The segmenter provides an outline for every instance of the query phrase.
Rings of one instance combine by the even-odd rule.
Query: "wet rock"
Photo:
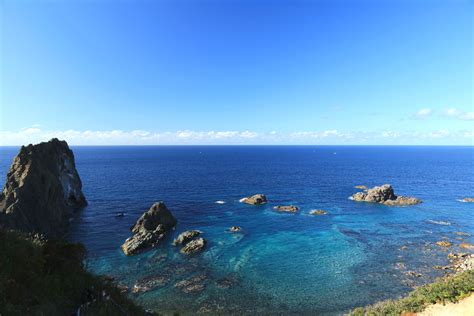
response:
[[[381,186],[372,188],[367,190],[363,192],[358,192],[351,196],[354,201],[359,201],[384,204],[391,206],[400,206],[413,205],[418,204],[423,202],[417,198],[411,197],[399,196],[395,195],[394,191],[391,185],[387,184]]]
[[[116,285],[117,289],[122,293],[127,293],[129,291],[129,287],[127,285],[119,283],[119,284]]]
[[[116,213],[115,217],[118,218],[126,216],[125,215],[125,213],[123,212],[120,212]]]
[[[438,265],[434,266],[434,269],[439,270],[450,270],[451,268],[451,266],[447,265],[449,266],[443,266]]]
[[[178,235],[178,237],[173,241],[173,245],[175,246],[180,245],[184,245],[191,241],[193,239],[203,233],[201,232],[203,231],[195,230],[188,230],[190,231],[186,231]]]
[[[185,245],[180,251],[181,253],[186,254],[193,254],[199,252],[203,250],[206,244],[206,240],[201,237],[198,238],[193,240],[192,240]]]
[[[441,247],[451,247],[452,245],[452,243],[448,241],[442,240],[444,241],[440,241],[436,242],[436,246],[437,245]]]
[[[418,273],[414,271],[409,271],[405,272],[405,275],[412,277],[418,277],[416,278],[422,277],[422,274]]]
[[[229,289],[234,287],[239,284],[239,281],[237,277],[233,276],[228,276],[230,277],[227,277],[219,279],[215,282],[217,287],[220,289]]]
[[[277,211],[282,212],[296,213],[299,209],[297,206],[289,205],[290,206],[285,206],[277,205],[279,206],[274,206],[273,209]]]
[[[229,231],[232,232],[239,232],[241,231],[241,227],[237,226],[233,226],[229,228]]]
[[[254,195],[249,197],[245,197],[241,199],[240,200],[241,203],[244,203],[254,205],[259,205],[267,203],[267,199],[265,195],[263,194],[256,194]]]
[[[166,233],[176,225],[176,220],[163,202],[157,202],[152,205],[152,207],[139,218],[136,223],[131,229],[134,234],[133,236],[128,238],[121,247],[126,256],[133,255],[147,249],[155,246],[164,238]]]
[[[467,198],[463,198],[462,201],[464,202],[468,202],[473,203],[474,202],[474,198],[470,198],[466,197]]]
[[[76,169],[74,156],[67,143],[56,139],[34,145],[22,146],[19,153],[14,159],[7,175],[6,185],[0,195],[0,229],[13,229],[25,232],[40,233],[50,237],[60,237],[66,233],[70,219],[75,211],[86,206],[87,202],[82,191],[82,183]]]
[[[310,213],[312,215],[326,215],[327,213],[327,211],[321,210],[311,210]]]
[[[404,245],[405,246],[402,246],[401,245],[400,250],[407,250],[408,248],[408,246]]]
[[[454,233],[459,236],[463,236],[467,237],[472,236],[468,233],[459,231]]]
[[[358,185],[353,188],[364,190],[366,190],[369,188],[366,186],[362,185]]]

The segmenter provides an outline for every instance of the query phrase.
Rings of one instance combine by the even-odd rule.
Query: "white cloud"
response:
[[[423,108],[419,110],[418,110],[415,115],[418,118],[425,118],[429,116],[433,113],[433,110],[429,108]]]
[[[467,112],[454,108],[449,108],[444,111],[445,116],[446,116],[457,119],[464,120],[474,120],[474,112]]]
[[[72,145],[186,145],[207,144],[211,145],[230,144],[352,144],[474,144],[474,130],[462,130],[452,131],[444,129],[429,131],[354,131],[342,132],[335,129],[316,131],[306,131],[283,133],[275,131],[266,132],[244,131],[198,131],[184,130],[172,132],[163,132],[159,133],[143,130],[124,131],[120,130],[100,131],[84,130],[86,131],[70,130],[63,131],[42,129],[38,127],[32,127],[14,131],[0,131],[0,145],[10,145],[15,146],[46,141],[52,138],[64,139]]]

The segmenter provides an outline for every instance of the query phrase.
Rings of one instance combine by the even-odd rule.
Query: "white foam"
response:
[[[426,221],[433,224],[441,225],[445,225],[447,226],[452,224],[450,222],[442,221],[428,220]]]
[[[457,201],[465,203],[469,203],[469,202],[462,199],[456,199]]]
[[[238,201],[242,203],[247,199],[247,198],[243,198]]]
[[[347,198],[350,200],[354,200],[352,196],[351,196]]]
[[[214,203],[218,204],[224,204],[227,202],[220,200],[219,200]]]

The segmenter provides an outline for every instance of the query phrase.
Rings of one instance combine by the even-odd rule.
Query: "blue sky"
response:
[[[474,144],[473,57],[473,1],[297,1],[244,0],[184,1],[38,1],[4,0],[0,2],[1,22],[0,144],[13,145],[42,140],[55,135],[76,144],[380,144]]]

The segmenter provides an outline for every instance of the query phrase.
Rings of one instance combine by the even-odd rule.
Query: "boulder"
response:
[[[56,139],[34,145],[22,146],[19,153],[14,159],[7,175],[6,183],[0,197],[0,228],[43,234],[49,237],[60,237],[66,233],[69,221],[74,212],[86,206],[87,202],[82,191],[82,182],[76,169],[74,156],[67,143]]]
[[[411,197],[399,196],[395,195],[394,191],[391,185],[387,184],[381,186],[377,186],[371,189],[369,189],[363,192],[358,192],[351,196],[354,201],[361,201],[365,202],[378,203],[393,206],[398,206],[413,205],[418,204],[423,202],[417,198]]]
[[[190,231],[186,231],[178,235],[178,237],[173,241],[173,245],[175,246],[180,245],[184,245],[186,244],[193,239],[198,236],[202,233],[202,231],[196,230],[188,230]]]
[[[440,241],[436,242],[436,246],[437,245],[441,247],[451,247],[452,245],[452,243],[448,241],[442,240],[444,241]]]
[[[279,205],[272,208],[280,212],[283,212],[295,213],[300,209],[296,206],[291,205],[287,206],[283,206]]]
[[[201,237],[198,238],[193,240],[192,240],[185,245],[180,251],[184,254],[193,254],[199,252],[203,250],[206,244],[206,240]]]
[[[263,194],[256,194],[254,195],[249,197],[245,197],[240,200],[241,203],[244,203],[254,205],[259,205],[267,203],[267,200],[265,195]]]
[[[121,247],[126,256],[133,255],[147,249],[155,246],[165,237],[166,233],[176,225],[177,221],[162,201],[152,204],[152,207],[139,218],[134,226],[132,226],[131,230],[134,234],[133,236],[128,238]]]

